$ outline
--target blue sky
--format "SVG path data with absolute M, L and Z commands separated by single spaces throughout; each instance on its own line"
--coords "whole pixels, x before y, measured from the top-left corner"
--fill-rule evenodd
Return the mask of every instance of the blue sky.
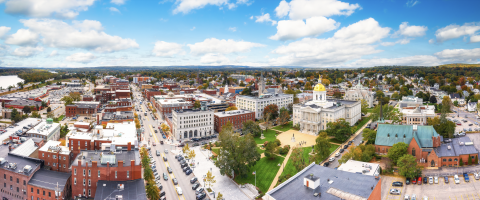
M 0 0 L 0 67 L 65 67 L 211 65 L 284 66 L 313 67 L 368 67 L 382 65 L 416 65 L 429 66 L 450 63 L 480 63 L 480 23 L 477 10 L 480 6 L 480 1 L 467 0 L 261 0 L 56 0 Z

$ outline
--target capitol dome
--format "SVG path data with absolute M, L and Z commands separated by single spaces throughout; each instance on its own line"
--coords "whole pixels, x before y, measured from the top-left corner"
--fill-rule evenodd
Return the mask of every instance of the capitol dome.
M 314 87 L 314 91 L 320 92 L 325 91 L 326 91 L 325 86 L 322 84 L 321 83 L 322 79 L 320 75 L 319 79 L 319 83 Z

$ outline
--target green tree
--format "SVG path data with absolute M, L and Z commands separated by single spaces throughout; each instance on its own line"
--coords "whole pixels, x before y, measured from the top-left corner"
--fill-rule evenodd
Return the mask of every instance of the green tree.
M 387 104 L 386 104 L 382 106 L 382 108 L 383 118 L 386 120 L 391 120 L 395 123 L 403 121 L 402 120 L 403 115 L 394 109 L 394 107 Z M 378 121 L 380 117 L 380 105 L 377 105 L 373 110 L 373 111 L 371 114 L 372 121 Z
M 451 110 L 451 104 L 452 106 L 451 100 L 448 95 L 445 95 L 442 100 L 442 112 L 449 113 Z
M 323 131 L 321 131 L 315 141 L 316 141 L 315 146 L 314 144 L 315 161 L 319 163 L 325 159 L 330 155 L 330 149 L 331 145 L 329 141 L 328 142 L 327 132 Z
M 249 120 L 243 123 L 242 131 L 242 134 L 245 135 L 249 133 L 250 133 L 255 137 L 260 137 L 261 135 L 261 131 L 262 131 L 259 125 L 253 121 L 251 120 Z
M 36 111 L 33 111 L 31 115 L 32 118 L 41 118 L 40 114 Z
M 361 102 L 361 113 L 366 114 L 367 114 L 369 105 L 367 101 L 364 99 L 362 99 Z
M 145 167 L 144 170 L 144 178 L 147 182 L 151 180 L 153 180 L 154 176 L 153 178 L 153 172 L 151 168 L 149 168 L 151 167 L 147 165 L 146 169 Z
M 399 170 L 399 174 L 406 177 L 407 178 L 416 178 L 417 174 L 417 164 L 416 159 L 413 155 L 409 154 L 406 154 L 404 155 L 398 159 L 397 164 Z
M 459 104 L 458 101 L 454 101 L 453 104 L 454 106 L 458 107 Z
M 471 156 L 468 156 L 468 165 L 472 165 L 472 161 L 473 163 Z
M 326 131 L 329 136 L 334 136 L 337 140 L 342 141 L 346 141 L 352 134 L 353 133 L 351 128 L 349 122 L 345 121 L 345 119 L 341 118 L 336 121 L 327 123 L 327 127 Z
M 266 149 L 264 153 L 267 158 L 272 159 L 276 158 L 275 151 L 276 147 L 277 149 L 277 144 L 275 142 L 271 141 L 269 141 L 266 146 Z
M 478 164 L 478 155 L 475 156 L 474 164 Z
M 402 142 L 399 142 L 395 144 L 388 150 L 387 156 L 392 162 L 392 163 L 396 165 L 399 158 L 406 154 L 407 154 L 408 146 L 406 143 Z
M 143 168 L 147 168 L 148 167 L 150 162 L 150 158 L 147 156 L 143 156 L 141 161 L 142 163 Z
M 437 99 L 433 94 L 430 98 L 430 102 L 433 103 L 437 103 Z
M 147 182 L 146 189 L 146 196 L 151 200 L 156 200 L 160 199 L 160 192 L 159 188 L 158 188 L 153 180 L 151 180 Z
M 51 112 L 51 107 L 48 107 L 47 110 L 47 112 Z
M 69 95 L 72 99 L 74 101 L 81 101 L 81 94 L 77 92 L 73 92 L 69 93 Z
M 283 125 L 287 124 L 288 120 L 290 119 L 290 115 L 287 109 L 283 107 L 280 110 L 280 114 L 277 121 L 279 125 L 285 126 Z
M 299 147 L 294 147 L 290 156 L 290 158 L 292 162 L 293 165 L 297 171 L 301 171 L 302 170 L 307 166 L 308 160 L 306 161 L 303 155 L 304 153 L 304 149 Z
M 69 96 L 65 96 L 61 98 L 60 101 L 63 101 L 65 105 L 65 106 L 73 104 L 73 99 Z
M 197 108 L 196 109 L 201 107 L 200 101 L 195 101 L 193 107 L 193 108 Z
M 31 108 L 28 106 L 24 106 L 22 110 L 24 114 L 25 113 L 27 114 L 30 113 L 31 113 Z
M 460 158 L 459 165 L 459 166 L 463 167 L 461 166 L 464 166 L 464 163 L 462 158 Z
M 364 139 L 362 139 L 368 142 L 365 144 L 374 144 L 376 139 L 376 135 L 377 131 L 376 130 L 372 130 L 368 128 L 364 128 L 366 129 L 363 129 L 363 131 L 362 135 Z

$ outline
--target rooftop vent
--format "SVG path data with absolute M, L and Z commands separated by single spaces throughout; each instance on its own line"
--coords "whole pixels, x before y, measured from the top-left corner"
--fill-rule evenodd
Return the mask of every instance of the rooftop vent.
M 450 150 L 451 148 L 450 144 L 448 147 L 447 145 L 447 149 Z
M 32 167 L 30 165 L 26 165 L 24 168 L 24 173 L 30 173 L 32 171 Z

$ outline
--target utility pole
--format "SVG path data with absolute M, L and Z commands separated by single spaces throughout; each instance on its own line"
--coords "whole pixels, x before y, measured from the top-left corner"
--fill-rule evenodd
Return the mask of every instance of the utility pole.
M 59 199 L 60 193 L 60 188 L 58 187 L 58 183 L 57 181 L 57 186 L 55 188 L 55 195 L 57 200 Z

